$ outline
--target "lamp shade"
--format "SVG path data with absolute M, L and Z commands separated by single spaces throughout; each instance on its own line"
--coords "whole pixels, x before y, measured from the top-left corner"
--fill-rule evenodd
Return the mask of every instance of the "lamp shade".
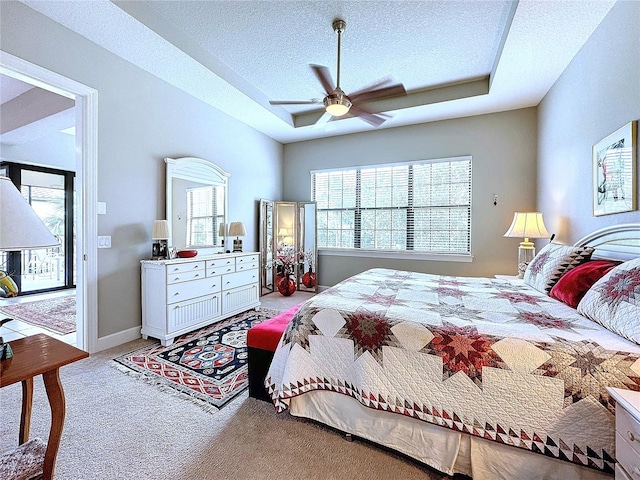
M 219 227 L 219 231 L 218 235 L 221 237 L 223 237 L 227 235 L 227 227 L 226 223 L 220 223 Z
M 543 222 L 542 213 L 538 212 L 515 212 L 512 224 L 504 235 L 506 237 L 533 238 L 549 238 L 550 236 Z
M 243 222 L 231 222 L 230 226 L 229 227 L 229 236 L 235 236 L 237 237 L 242 236 L 246 236 L 247 234 L 245 227 Z
M 8 177 L 0 177 L 0 250 L 9 251 L 17 251 L 25 249 L 35 249 L 55 246 L 60 243 L 44 224 Z
M 170 238 L 168 222 L 167 220 L 155 220 L 153 224 L 152 235 L 152 239 L 157 240 L 166 240 Z

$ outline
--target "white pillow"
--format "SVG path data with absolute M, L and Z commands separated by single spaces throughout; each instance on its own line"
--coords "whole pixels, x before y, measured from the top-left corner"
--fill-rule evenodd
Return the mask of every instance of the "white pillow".
M 568 271 L 589 260 L 594 250 L 592 247 L 577 247 L 564 245 L 553 243 L 547 243 L 528 265 L 524 275 L 524 282 L 542 293 L 548 293 L 559 279 Z
M 623 263 L 614 268 L 594 284 L 587 292 L 577 307 L 578 312 L 614 332 L 640 345 L 640 257 Z

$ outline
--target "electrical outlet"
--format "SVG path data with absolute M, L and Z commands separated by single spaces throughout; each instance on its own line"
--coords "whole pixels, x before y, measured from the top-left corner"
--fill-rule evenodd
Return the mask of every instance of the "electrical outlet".
M 111 248 L 111 236 L 98 236 L 98 248 Z

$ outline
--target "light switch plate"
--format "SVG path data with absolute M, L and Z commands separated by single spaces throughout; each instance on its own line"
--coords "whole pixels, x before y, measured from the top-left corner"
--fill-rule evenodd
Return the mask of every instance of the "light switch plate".
M 111 236 L 98 236 L 98 248 L 111 248 Z
M 106 213 L 106 202 L 97 202 L 97 214 L 100 215 L 105 215 Z

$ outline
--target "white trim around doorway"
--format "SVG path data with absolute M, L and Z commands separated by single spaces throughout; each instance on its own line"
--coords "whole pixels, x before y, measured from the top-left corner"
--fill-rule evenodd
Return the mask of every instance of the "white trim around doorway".
M 77 324 L 76 346 L 91 353 L 98 351 L 97 278 L 97 165 L 98 152 L 97 148 L 98 126 L 98 92 L 94 89 L 3 51 L 0 51 L 0 73 L 53 92 L 76 100 L 76 175 L 80 180 L 77 184 L 77 237 L 76 241 L 77 315 L 83 320 Z

